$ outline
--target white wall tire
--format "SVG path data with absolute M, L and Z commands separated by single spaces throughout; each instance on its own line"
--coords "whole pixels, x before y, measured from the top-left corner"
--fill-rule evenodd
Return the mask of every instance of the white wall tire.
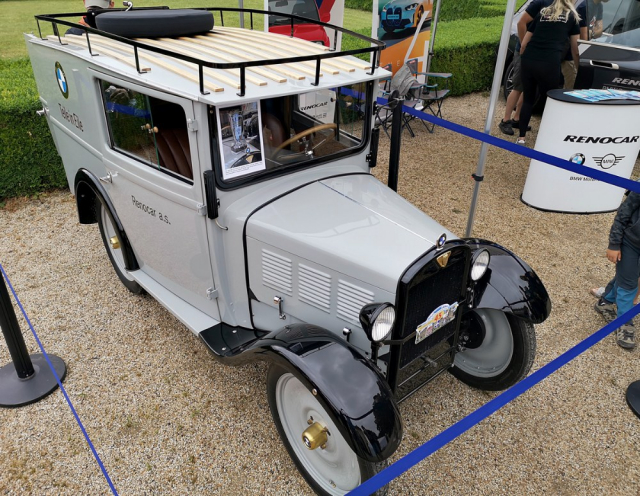
M 536 340 L 533 325 L 511 315 L 494 309 L 477 309 L 469 316 L 471 323 L 471 332 L 478 332 L 482 331 L 483 337 L 478 345 L 456 354 L 453 367 L 449 370 L 454 376 L 470 386 L 484 390 L 497 391 L 506 389 L 517 383 L 527 375 L 531 368 L 535 356 Z
M 270 409 L 277 429 L 288 452 L 300 472 L 317 494 L 326 495 L 344 495 L 386 467 L 386 462 L 376 464 L 364 461 L 355 454 L 336 426 L 328 413 L 317 399 L 296 376 L 276 365 L 270 365 L 267 381 L 267 391 Z M 328 429 L 328 440 L 325 449 L 319 448 L 310 451 L 302 441 L 302 434 L 307 427 L 310 418 Z M 387 494 L 387 486 L 374 494 L 381 495 Z
M 112 265 L 116 273 L 121 281 L 128 290 L 135 294 L 140 294 L 144 293 L 144 289 L 129 275 L 125 267 L 123 254 L 122 253 L 123 248 L 114 249 L 110 243 L 110 239 L 116 236 L 116 229 L 111 220 L 104 205 L 99 200 L 97 207 L 99 211 L 98 220 L 99 228 L 103 243 Z

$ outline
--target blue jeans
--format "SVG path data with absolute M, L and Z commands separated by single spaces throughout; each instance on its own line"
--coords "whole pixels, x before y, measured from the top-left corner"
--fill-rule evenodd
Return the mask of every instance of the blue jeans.
M 632 245 L 623 239 L 621 247 L 621 260 L 616 263 L 616 270 L 615 283 L 609 292 L 604 296 L 605 300 L 616 303 L 617 307 L 617 316 L 619 317 L 630 310 L 633 306 L 633 301 L 637 291 L 638 279 L 640 271 L 638 265 L 640 261 L 640 248 Z

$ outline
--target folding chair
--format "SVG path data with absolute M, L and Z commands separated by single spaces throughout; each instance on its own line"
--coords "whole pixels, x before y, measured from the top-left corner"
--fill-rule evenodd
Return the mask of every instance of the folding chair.
M 428 110 L 433 116 L 442 118 L 442 106 L 444 99 L 450 94 L 450 82 L 452 75 L 451 73 L 444 73 L 422 72 L 418 72 L 418 59 L 408 59 L 406 64 L 413 75 L 421 86 L 421 93 L 416 97 L 422 102 L 413 107 L 423 111 Z M 423 126 L 432 134 L 436 124 L 429 124 L 422 119 Z
M 388 98 L 394 90 L 398 91 L 400 97 L 404 99 L 402 105 L 412 107 L 422 102 L 414 96 L 422 92 L 422 86 L 412 74 L 409 68 L 405 65 L 398 70 L 394 76 L 381 79 L 380 95 L 384 98 Z M 381 127 L 390 138 L 389 129 L 391 127 L 393 110 L 388 105 L 378 106 L 376 113 L 376 125 Z M 416 136 L 409 124 L 413 117 L 403 112 L 402 117 L 402 130 L 407 129 L 412 137 Z M 388 64 L 382 68 L 391 71 L 391 64 Z

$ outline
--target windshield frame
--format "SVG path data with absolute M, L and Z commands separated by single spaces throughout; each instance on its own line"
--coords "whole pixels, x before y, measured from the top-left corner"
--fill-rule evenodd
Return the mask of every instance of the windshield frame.
M 270 180 L 278 177 L 296 173 L 299 171 L 337 161 L 349 156 L 359 155 L 369 144 L 371 138 L 374 100 L 374 80 L 360 82 L 365 85 L 364 102 L 365 113 L 363 119 L 363 127 L 361 141 L 359 145 L 327 156 L 314 158 L 307 162 L 294 164 L 269 170 L 264 170 L 229 180 L 223 178 L 223 161 L 220 151 L 220 141 L 223 137 L 218 135 L 218 114 L 216 106 L 210 105 L 208 110 L 209 120 L 209 139 L 212 162 L 217 188 L 224 191 L 237 189 L 245 186 Z M 293 95 L 300 95 L 314 92 L 297 93 Z M 344 131 L 346 135 L 351 136 L 348 132 Z

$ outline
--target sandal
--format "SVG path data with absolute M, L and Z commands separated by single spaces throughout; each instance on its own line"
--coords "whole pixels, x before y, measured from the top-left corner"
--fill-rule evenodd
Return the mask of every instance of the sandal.
M 517 141 L 516 139 L 516 144 L 520 144 L 522 145 L 526 144 L 526 139 L 523 137 L 518 137 Z

